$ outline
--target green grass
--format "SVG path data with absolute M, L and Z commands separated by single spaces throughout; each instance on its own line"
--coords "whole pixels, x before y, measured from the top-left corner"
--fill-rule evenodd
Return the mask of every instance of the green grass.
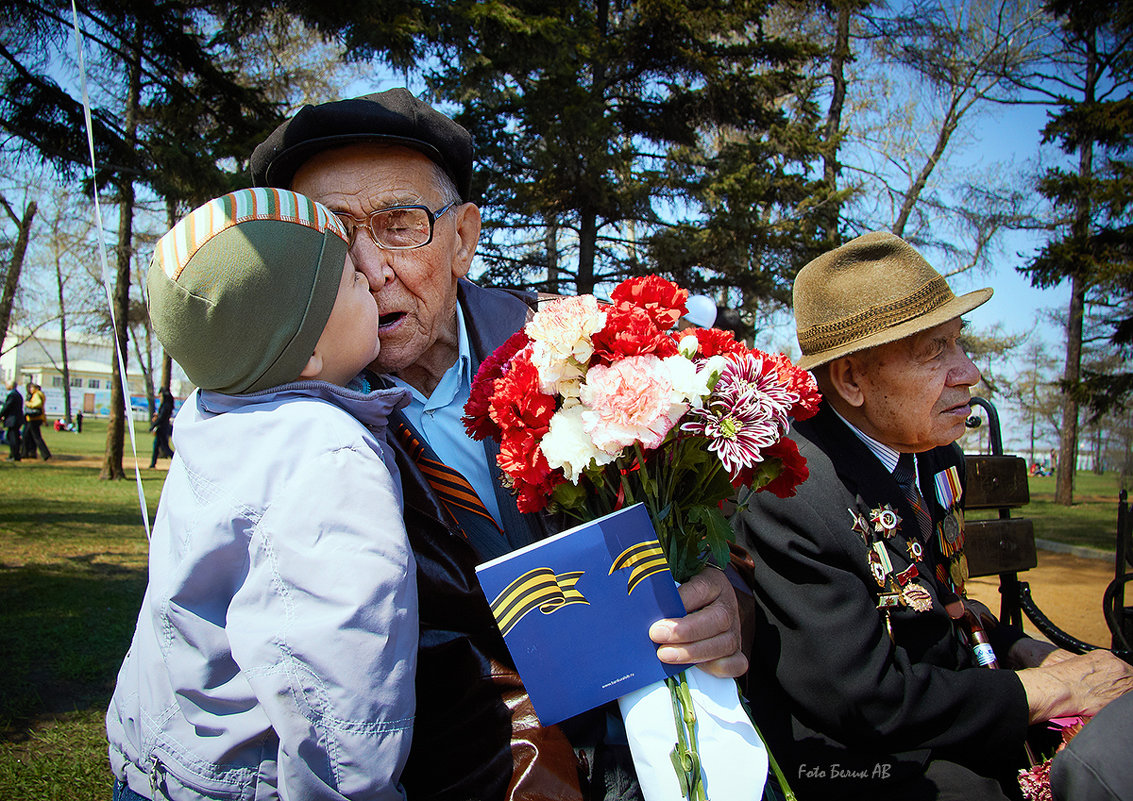
M 1029 479 L 1031 503 L 1019 510 L 1018 515 L 1033 519 L 1036 538 L 1101 549 L 1112 553 L 1115 549 L 1117 504 L 1121 487 L 1119 473 L 1109 473 L 1099 476 L 1089 472 L 1080 471 L 1076 476 L 1073 506 L 1068 507 L 1054 503 L 1055 478 L 1051 476 L 1034 476 Z
M 86 421 L 83 434 L 43 432 L 55 458 L 49 461 L 0 462 L 0 656 L 3 681 L 0 693 L 0 799 L 7 801 L 107 801 L 110 790 L 103 717 L 121 659 L 128 646 L 146 581 L 147 548 L 133 476 L 132 459 L 126 458 L 127 481 L 104 482 L 97 477 L 106 437 L 106 421 Z M 1113 550 L 1118 477 L 1079 473 L 1074 506 L 1068 508 L 1053 504 L 1054 478 L 1037 476 L 1031 480 L 1031 504 L 1014 514 L 1033 518 L 1037 537 Z M 165 471 L 141 470 L 151 517 L 155 511 Z M 147 464 L 153 437 L 143 431 L 137 434 L 142 466 Z
M 54 457 L 49 461 L 0 462 L 0 653 L 3 657 L 3 690 L 0 694 L 0 799 L 53 799 L 105 801 L 111 789 L 102 719 L 120 662 L 129 642 L 146 580 L 147 546 L 130 459 L 126 459 L 129 481 L 99 481 L 97 466 L 82 466 L 78 459 L 100 459 L 105 443 L 106 421 L 85 421 L 83 434 L 43 432 Z M 165 472 L 143 469 L 143 484 L 151 516 L 156 506 Z M 143 466 L 148 463 L 151 435 L 138 434 Z

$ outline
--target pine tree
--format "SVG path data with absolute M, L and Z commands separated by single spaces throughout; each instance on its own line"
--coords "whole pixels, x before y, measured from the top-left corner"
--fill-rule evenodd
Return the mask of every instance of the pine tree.
M 91 134 L 95 143 L 96 187 L 111 190 L 119 208 L 113 298 L 117 346 L 125 361 L 135 205 L 138 187 L 146 187 L 163 199 L 184 203 L 198 202 L 244 181 L 222 166 L 229 157 L 243 160 L 276 119 L 275 108 L 237 73 L 220 69 L 220 47 L 203 32 L 217 22 L 225 8 L 218 4 L 213 15 L 204 3 L 192 9 L 172 0 L 98 0 L 79 9 L 83 41 L 93 69 L 111 76 L 92 87 Z M 55 166 L 64 177 L 82 176 L 89 161 L 83 106 L 76 87 L 68 92 L 56 79 L 59 62 L 73 39 L 71 5 L 60 0 L 34 0 L 5 6 L 2 12 L 5 34 L 0 41 L 0 130 L 23 142 L 22 154 Z M 111 416 L 101 478 L 122 478 L 125 399 L 118 360 L 112 362 Z
M 1082 385 L 1083 323 L 1088 303 L 1116 293 L 1128 298 L 1133 266 L 1133 228 L 1128 215 L 1133 196 L 1133 173 L 1125 156 L 1133 144 L 1133 100 L 1128 93 L 1133 82 L 1133 9 L 1119 0 L 1056 0 L 1047 6 L 1060 22 L 1061 43 L 1067 57 L 1061 68 L 1036 87 L 1050 97 L 1056 108 L 1043 132 L 1043 142 L 1054 142 L 1077 163 L 1072 169 L 1049 169 L 1039 182 L 1038 190 L 1061 215 L 1054 236 L 1022 270 L 1036 287 L 1049 288 L 1069 280 L 1071 295 L 1067 317 L 1060 450 L 1055 497 L 1057 503 L 1071 505 L 1077 460 L 1080 402 L 1089 385 Z M 1119 335 L 1128 310 L 1115 321 L 1115 333 Z

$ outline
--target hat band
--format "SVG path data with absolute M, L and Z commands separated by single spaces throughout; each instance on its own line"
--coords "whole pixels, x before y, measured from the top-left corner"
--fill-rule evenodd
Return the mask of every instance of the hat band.
M 803 355 L 813 355 L 863 339 L 886 329 L 928 313 L 950 301 L 955 297 L 942 276 L 937 276 L 910 295 L 888 304 L 872 308 L 848 318 L 830 323 L 816 325 L 798 333 L 798 341 Z

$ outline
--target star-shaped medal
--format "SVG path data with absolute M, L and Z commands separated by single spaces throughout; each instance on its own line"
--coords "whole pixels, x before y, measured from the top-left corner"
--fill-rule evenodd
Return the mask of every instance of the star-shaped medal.
M 861 536 L 865 544 L 869 545 L 870 524 L 868 519 L 862 514 L 854 509 L 848 509 L 851 516 L 852 524 L 852 530 Z
M 871 510 L 870 519 L 874 526 L 874 530 L 886 538 L 892 537 L 897 531 L 901 522 L 901 518 L 894 510 L 890 504 L 886 504 Z

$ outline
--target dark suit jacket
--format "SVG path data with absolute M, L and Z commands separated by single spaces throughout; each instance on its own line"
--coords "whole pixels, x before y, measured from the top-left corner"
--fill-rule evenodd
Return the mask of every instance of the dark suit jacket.
M 420 639 L 416 685 L 417 708 L 412 749 L 402 779 L 409 798 L 491 801 L 495 799 L 581 799 L 578 761 L 561 727 L 540 725 L 475 576 L 475 565 L 482 559 L 449 522 L 440 500 L 396 438 L 389 438 L 403 484 L 405 524 L 416 559 L 420 622 Z M 458 293 L 464 309 L 475 371 L 480 363 L 525 323 L 534 296 L 482 288 L 461 280 Z M 521 515 L 507 490 L 497 485 L 496 492 L 505 533 L 514 548 L 551 534 L 548 521 L 537 515 Z M 486 457 L 495 466 L 496 443 L 485 441 Z
M 810 477 L 789 500 L 758 492 L 736 517 L 737 538 L 755 557 L 755 596 L 760 610 L 747 689 L 758 721 L 792 784 L 798 786 L 800 797 L 861 797 L 870 783 L 916 776 L 932 757 L 958 762 L 986 775 L 994 775 L 1019 755 L 1026 733 L 1028 712 L 1022 684 L 1011 671 L 980 668 L 956 634 L 940 600 L 941 589 L 929 574 L 916 580 L 932 596 L 932 609 L 921 613 L 905 607 L 892 612 L 892 642 L 877 606 L 880 589 L 870 570 L 867 544 L 853 528 L 852 510 L 868 517 L 871 510 L 888 503 L 902 516 L 902 531 L 885 542 L 895 574 L 911 565 L 905 533 L 914 534 L 914 514 L 888 470 L 824 403 L 818 415 L 795 426 L 792 434 L 808 464 Z M 945 515 L 933 489 L 933 475 L 952 465 L 964 471 L 960 448 L 952 446 L 918 455 L 920 483 L 936 524 Z M 1001 626 L 995 644 L 1001 656 L 1021 634 Z
M 0 421 L 4 428 L 18 428 L 22 426 L 24 422 L 23 399 L 18 391 L 14 388 L 7 393 L 2 409 L 0 407 Z

